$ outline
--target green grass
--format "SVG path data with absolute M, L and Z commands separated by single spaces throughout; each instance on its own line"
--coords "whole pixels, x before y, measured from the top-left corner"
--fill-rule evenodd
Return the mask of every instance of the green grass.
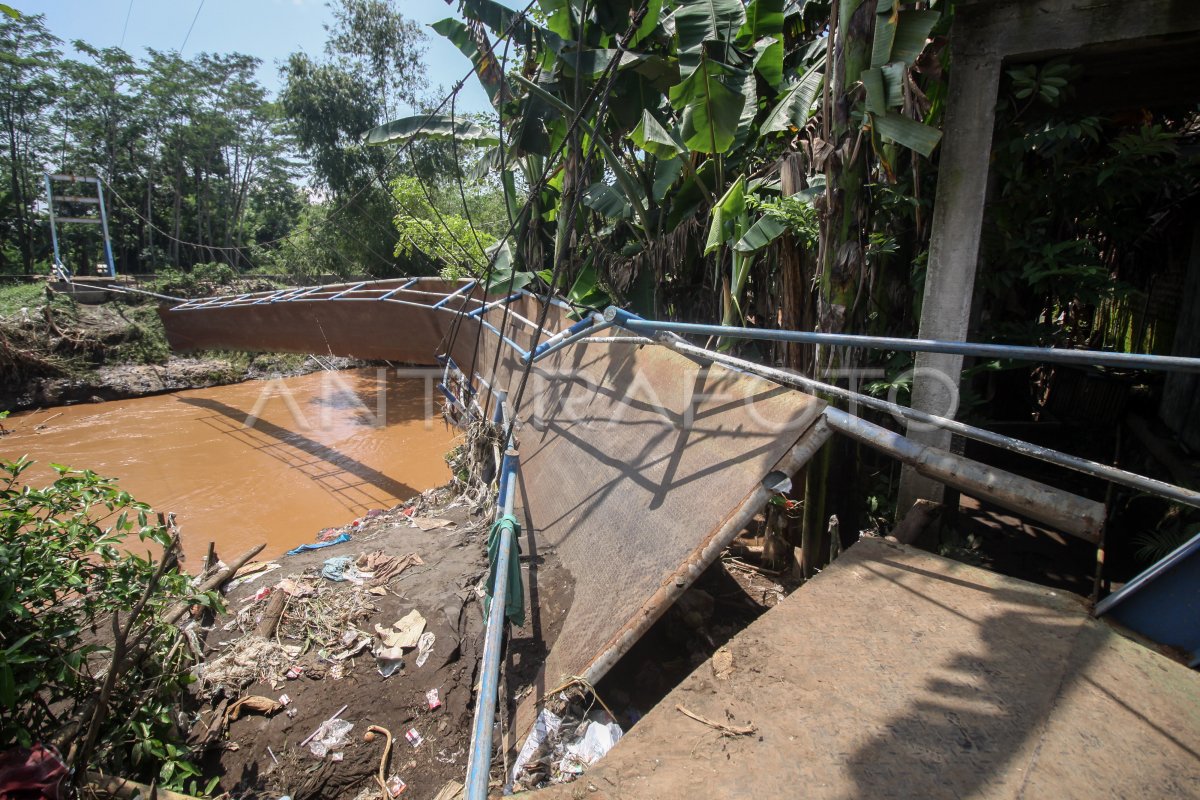
M 170 355 L 170 350 L 161 321 L 156 310 L 156 305 L 147 303 L 119 307 L 119 313 L 131 325 L 131 337 L 111 351 L 106 360 L 110 363 L 122 363 L 145 364 L 166 362 Z
M 0 317 L 8 317 L 18 312 L 22 307 L 33 308 L 43 304 L 45 288 L 42 283 L 6 283 L 0 285 Z

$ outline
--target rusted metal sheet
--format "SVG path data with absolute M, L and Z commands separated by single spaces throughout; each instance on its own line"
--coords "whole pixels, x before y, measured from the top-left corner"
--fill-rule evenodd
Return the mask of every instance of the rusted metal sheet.
M 309 353 L 395 361 L 413 364 L 435 364 L 434 357 L 451 328 L 455 316 L 431 307 L 457 285 L 442 281 L 422 282 L 409 289 L 399 289 L 411 281 L 401 280 L 296 289 L 291 293 L 267 292 L 244 296 L 193 301 L 172 307 L 160 306 L 159 312 L 173 350 L 224 349 L 263 352 Z M 453 299 L 448 307 L 458 307 Z
M 535 700 L 574 675 L 597 680 L 712 562 L 768 499 L 760 481 L 773 468 L 793 473 L 829 434 L 827 428 L 808 434 L 825 405 L 820 400 L 723 367 L 705 367 L 666 348 L 607 342 L 572 345 L 535 364 L 521 407 L 517 439 L 521 455 L 519 504 L 524 515 L 526 552 L 552 553 L 573 578 L 572 600 L 566 608 L 541 609 L 540 627 L 558 630 L 535 685 L 518 710 L 515 728 L 519 734 L 533 721 Z M 502 350 L 497 388 L 513 393 L 520 381 L 520 364 Z M 558 308 L 551 309 L 548 330 L 559 331 L 572 322 Z M 490 367 L 495 337 L 484 336 L 479 371 Z M 526 299 L 515 310 L 536 320 L 537 305 Z M 533 344 L 523 325 L 515 336 L 523 348 Z M 537 584 L 539 564 L 530 562 L 530 582 Z M 531 626 L 513 637 L 542 636 Z

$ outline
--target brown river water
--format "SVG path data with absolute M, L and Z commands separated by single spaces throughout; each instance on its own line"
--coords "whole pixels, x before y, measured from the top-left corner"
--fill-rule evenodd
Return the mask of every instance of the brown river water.
M 314 538 L 320 528 L 344 525 L 372 508 L 387 508 L 450 478 L 444 458 L 457 433 L 440 418 L 436 379 L 373 368 L 259 381 L 100 404 L 88 404 L 16 414 L 3 422 L 13 433 L 0 439 L 0 455 L 9 460 L 25 454 L 37 462 L 24 476 L 38 486 L 54 476 L 48 464 L 53 462 L 119 479 L 119 486 L 158 511 L 173 511 L 181 528 L 188 569 L 197 570 L 212 540 L 220 556 L 228 560 L 260 542 L 268 545 L 260 557 L 273 557 Z

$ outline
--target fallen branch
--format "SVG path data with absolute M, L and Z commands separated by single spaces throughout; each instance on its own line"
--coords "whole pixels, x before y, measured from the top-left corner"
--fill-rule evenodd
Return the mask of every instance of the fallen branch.
M 196 593 L 201 594 L 220 588 L 223 584 L 233 577 L 238 570 L 265 548 L 265 543 L 252 548 L 241 555 L 232 563 L 212 577 L 205 581 L 197 588 Z M 164 618 L 165 624 L 174 624 L 187 612 L 189 605 L 181 604 L 172 609 Z
M 370 725 L 367 730 L 367 734 L 378 733 L 382 733 L 386 738 L 386 742 L 380 763 L 377 777 L 377 781 L 382 792 L 381 800 L 391 800 L 391 795 L 388 789 L 385 776 L 387 763 L 392 747 L 393 739 L 392 735 L 388 729 L 377 725 Z
M 82 788 L 86 790 L 92 790 L 126 800 L 132 800 L 139 797 L 145 800 L 152 798 L 159 800 L 198 800 L 193 796 L 164 789 L 156 786 L 152 787 L 129 779 L 103 775 L 89 770 L 86 774 L 86 782 Z
M 744 726 L 737 726 L 716 722 L 693 712 L 681 705 L 676 705 L 677 710 L 686 716 L 721 732 L 726 735 L 739 736 L 749 735 L 755 732 L 756 728 L 752 725 Z

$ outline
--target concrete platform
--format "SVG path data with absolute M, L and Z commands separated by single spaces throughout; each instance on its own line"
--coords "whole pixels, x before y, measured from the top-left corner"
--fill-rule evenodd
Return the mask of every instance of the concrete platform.
M 879 539 L 859 541 L 826 571 L 748 627 L 665 698 L 605 758 L 577 782 L 540 791 L 541 798 L 1089 798 L 1200 797 L 1200 674 L 1091 620 L 1079 597 L 1018 581 Z M 726 736 L 678 711 L 679 706 L 716 722 L 756 728 L 749 736 Z

